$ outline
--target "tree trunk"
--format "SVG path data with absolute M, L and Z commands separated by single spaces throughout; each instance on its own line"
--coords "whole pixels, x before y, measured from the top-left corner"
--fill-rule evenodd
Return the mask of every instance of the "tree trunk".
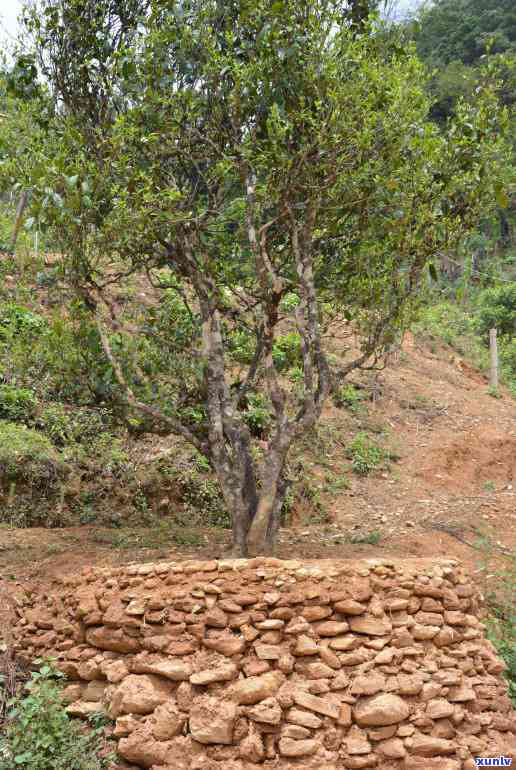
M 27 205 L 28 197 L 28 192 L 23 190 L 17 207 L 15 221 L 11 238 L 10 247 L 10 251 L 14 253 L 19 232 L 23 220 L 23 216 Z

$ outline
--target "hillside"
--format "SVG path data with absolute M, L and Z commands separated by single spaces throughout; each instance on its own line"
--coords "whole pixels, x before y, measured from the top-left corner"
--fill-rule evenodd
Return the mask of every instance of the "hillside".
M 279 556 L 297 555 L 309 558 L 375 556 L 453 556 L 476 569 L 480 553 L 473 548 L 483 530 L 504 554 L 516 546 L 516 489 L 513 483 L 516 469 L 516 403 L 505 391 L 499 399 L 488 394 L 486 379 L 445 344 L 425 341 L 407 334 L 401 351 L 393 356 L 384 371 L 355 379 L 357 387 L 348 392 L 348 403 L 339 407 L 329 402 L 318 430 L 297 447 L 291 464 L 296 476 L 292 506 L 287 517 L 289 525 L 282 529 L 278 551 Z M 103 493 L 102 510 L 78 527 L 79 522 L 53 529 L 12 527 L 5 520 L 0 528 L 0 567 L 3 579 L 48 578 L 84 564 L 116 564 L 183 554 L 222 555 L 229 541 L 228 529 L 203 526 L 199 490 L 196 497 L 197 519 L 185 503 L 184 475 L 156 473 L 152 457 L 163 454 L 171 439 L 151 437 L 137 439 L 127 436 L 124 446 L 140 492 L 140 522 L 122 481 Z M 358 433 L 368 445 L 381 448 L 378 466 L 363 476 L 353 471 L 353 452 L 348 447 Z M 208 474 L 197 474 L 206 495 L 206 508 L 213 510 L 213 485 Z M 109 509 L 116 516 L 114 525 L 107 526 Z M 173 458 L 185 473 L 180 451 Z M 85 486 L 95 491 L 96 482 L 92 478 Z

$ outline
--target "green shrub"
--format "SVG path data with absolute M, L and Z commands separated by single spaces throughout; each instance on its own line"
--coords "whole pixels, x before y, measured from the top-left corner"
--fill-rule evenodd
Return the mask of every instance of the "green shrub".
M 84 733 L 80 725 L 69 718 L 62 701 L 59 683 L 64 676 L 45 663 L 32 675 L 24 693 L 11 701 L 4 736 L 0 738 L 0 770 L 71 770 L 99 770 L 107 764 L 107 760 L 101 760 L 98 756 L 101 745 L 101 727 L 93 728 L 88 734 Z
M 0 419 L 4 419 L 13 422 L 31 423 L 34 417 L 37 403 L 37 400 L 32 390 L 25 388 L 19 388 L 9 385 L 0 385 Z
M 346 448 L 346 455 L 352 462 L 352 467 L 354 472 L 360 475 L 366 475 L 379 468 L 386 455 L 385 451 L 378 445 L 364 432 L 359 432 Z
M 46 323 L 44 318 L 24 307 L 13 303 L 8 303 L 4 304 L 0 304 L 0 339 L 7 339 L 14 334 L 18 333 L 27 332 L 35 333 L 39 332 L 45 327 Z
M 355 534 L 350 536 L 349 541 L 352 544 L 367 544 L 376 545 L 380 542 L 381 538 L 381 532 L 376 530 L 363 534 Z
M 301 337 L 297 332 L 292 332 L 285 335 L 280 335 L 274 343 L 272 354 L 274 363 L 278 371 L 283 371 L 295 366 L 300 365 L 302 361 L 301 350 Z
M 333 395 L 333 400 L 336 406 L 349 408 L 353 412 L 358 412 L 362 407 L 364 402 L 368 397 L 366 393 L 358 389 L 351 384 L 347 384 L 337 389 L 336 389 Z
M 225 528 L 232 528 L 231 517 L 226 508 L 224 499 L 219 485 L 216 479 L 209 475 L 209 467 L 201 460 L 202 456 L 197 455 L 193 464 L 183 467 L 174 467 L 169 470 L 164 468 L 161 469 L 172 477 L 175 483 L 175 493 L 186 509 L 182 512 L 175 513 L 175 522 L 181 526 L 187 527 L 193 524 L 199 526 L 211 526 Z
M 236 362 L 249 365 L 252 361 L 255 353 L 255 347 L 256 341 L 255 337 L 245 330 L 237 330 L 232 332 L 228 339 L 228 345 L 232 357 Z
M 250 430 L 252 435 L 260 437 L 266 434 L 271 422 L 272 415 L 270 402 L 265 395 L 257 393 L 258 394 L 250 394 L 247 399 L 247 406 L 245 412 L 245 420 Z
M 40 433 L 23 426 L 0 420 L 0 477 L 8 481 L 22 481 L 40 489 L 51 489 L 57 483 L 66 476 L 67 468 L 47 438 Z
M 509 695 L 516 708 L 516 605 L 515 601 L 516 591 L 516 552 L 504 549 L 502 553 L 497 542 L 495 532 L 481 529 L 475 546 L 481 555 L 479 572 L 484 579 L 483 591 L 487 616 L 484 620 L 487 628 L 487 635 L 496 648 L 499 655 L 506 664 L 505 676 L 508 682 Z
M 280 304 L 280 308 L 282 312 L 289 314 L 293 313 L 300 303 L 300 297 L 295 292 L 289 292 L 283 296 Z
M 487 341 L 490 328 L 497 328 L 499 335 L 503 337 L 512 338 L 516 333 L 516 281 L 512 281 L 493 288 L 486 289 L 479 294 L 477 300 L 477 315 L 475 325 L 478 332 Z
M 0 420 L 0 520 L 21 515 L 20 524 L 33 525 L 37 523 L 48 523 L 46 515 L 53 509 L 56 516 L 56 500 L 61 493 L 63 483 L 68 474 L 68 468 L 47 438 L 41 434 L 22 425 L 18 425 Z M 54 519 L 53 523 L 59 523 Z

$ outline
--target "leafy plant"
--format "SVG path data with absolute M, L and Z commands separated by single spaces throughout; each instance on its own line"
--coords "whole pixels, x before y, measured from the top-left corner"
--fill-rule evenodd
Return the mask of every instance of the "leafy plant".
M 67 714 L 61 698 L 61 684 L 63 675 L 46 662 L 39 660 L 40 668 L 34 672 L 25 688 L 26 692 L 13 699 L 10 703 L 4 737 L 0 737 L 0 770 L 71 770 L 100 770 L 107 765 L 107 760 L 101 760 L 99 756 L 102 727 L 98 727 L 85 734 L 78 723 L 72 721 Z
M 382 462 L 386 456 L 386 452 L 377 444 L 364 432 L 359 432 L 346 448 L 346 455 L 352 462 L 353 471 L 359 475 L 367 475 L 380 467 Z
M 516 334 L 516 281 L 483 290 L 477 297 L 477 309 L 475 325 L 478 332 L 488 342 L 489 329 L 495 328 L 502 337 L 514 338 Z
M 272 418 L 272 412 L 269 399 L 263 394 L 257 393 L 248 395 L 245 413 L 245 420 L 250 429 L 252 435 L 262 437 L 267 431 L 271 424 Z
M 279 335 L 274 344 L 272 353 L 274 364 L 279 371 L 283 371 L 290 368 L 301 364 L 301 338 L 299 334 L 292 332 L 285 335 Z
M 9 385 L 0 385 L 0 419 L 8 420 L 12 422 L 21 422 L 28 424 L 32 422 L 35 414 L 37 400 L 32 390 L 25 388 L 19 388 Z
M 46 324 L 45 319 L 27 308 L 11 303 L 0 304 L 0 340 L 7 339 L 12 335 L 23 332 L 29 332 L 33 334 L 42 331 Z
M 484 580 L 483 592 L 487 611 L 486 623 L 488 636 L 495 646 L 500 656 L 506 664 L 505 676 L 508 680 L 509 694 L 516 708 L 516 607 L 514 599 L 516 595 L 516 553 L 512 551 L 502 550 L 489 530 L 481 530 L 477 541 L 475 545 L 480 555 L 480 572 Z
M 356 534 L 350 536 L 349 541 L 352 544 L 367 544 L 376 545 L 380 542 L 381 538 L 381 532 L 376 530 L 363 534 Z
M 333 400 L 336 406 L 349 408 L 353 412 L 358 412 L 363 407 L 363 403 L 368 397 L 365 392 L 348 383 L 335 390 L 333 396 Z

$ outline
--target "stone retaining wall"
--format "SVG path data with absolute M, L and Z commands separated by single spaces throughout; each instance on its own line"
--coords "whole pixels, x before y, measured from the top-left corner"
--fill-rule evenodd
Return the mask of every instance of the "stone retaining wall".
M 512 756 L 516 723 L 502 673 L 503 667 L 479 622 L 479 595 L 457 562 L 418 560 L 303 563 L 270 559 L 244 560 L 148 564 L 112 569 L 90 569 L 58 581 L 49 596 L 26 595 L 19 598 L 14 633 L 16 652 L 28 659 L 52 654 L 71 681 L 65 693 L 71 715 L 84 716 L 104 708 L 116 721 L 119 754 L 133 767 L 161 770 L 248 770 L 261 767 L 278 768 L 420 770 L 468 770 L 475 767 L 474 757 Z

